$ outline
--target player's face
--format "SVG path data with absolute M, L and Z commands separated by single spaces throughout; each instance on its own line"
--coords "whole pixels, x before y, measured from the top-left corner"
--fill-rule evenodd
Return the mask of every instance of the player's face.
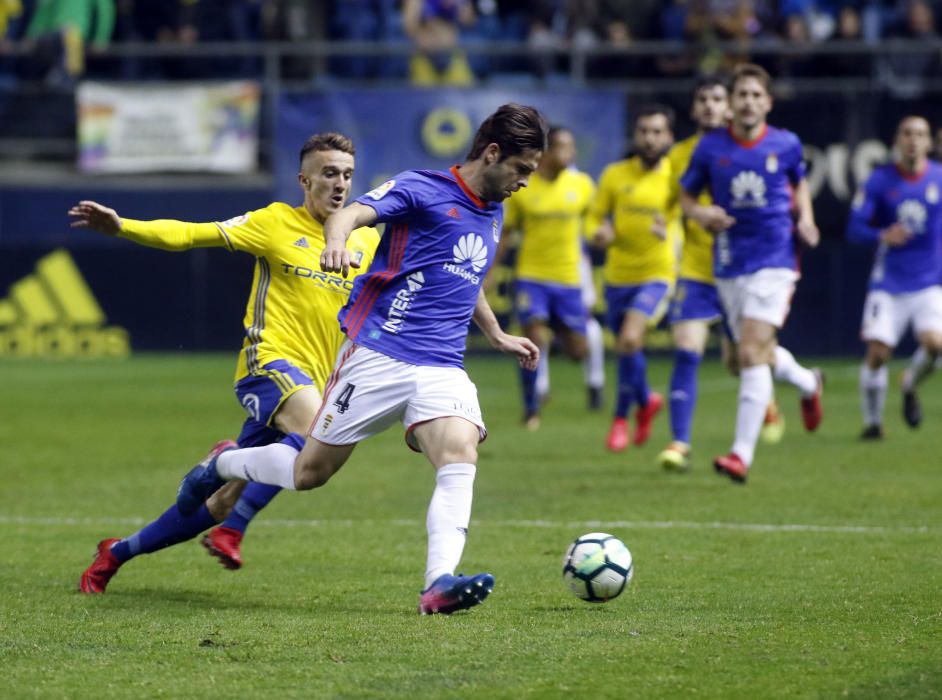
M 542 157 L 542 162 L 554 169 L 562 170 L 572 165 L 576 157 L 576 151 L 575 140 L 571 132 L 563 130 L 555 132 L 547 150 Z
M 927 157 L 932 147 L 929 125 L 924 118 L 917 117 L 911 117 L 903 120 L 899 125 L 896 137 L 896 147 L 902 159 L 911 163 L 915 163 Z
M 350 192 L 354 170 L 354 156 L 341 150 L 311 151 L 305 157 L 298 178 L 304 194 L 304 204 L 314 218 L 322 223 L 331 214 L 343 208 Z
M 718 128 L 723 126 L 728 122 L 730 109 L 727 89 L 721 85 L 711 85 L 699 89 L 695 94 L 691 113 L 693 121 L 697 124 L 700 129 L 707 130 Z
M 742 77 L 734 85 L 731 99 L 732 119 L 741 128 L 750 129 L 764 123 L 768 114 L 771 110 L 772 102 L 771 97 L 759 79 L 752 77 Z
M 487 201 L 496 202 L 501 202 L 515 192 L 528 184 L 529 178 L 538 166 L 542 155 L 542 151 L 530 149 L 516 155 L 489 163 L 483 172 L 482 198 Z
M 673 138 L 667 117 L 662 114 L 655 114 L 639 118 L 636 124 L 633 137 L 635 150 L 647 164 L 653 163 L 660 159 L 666 150 L 670 147 Z

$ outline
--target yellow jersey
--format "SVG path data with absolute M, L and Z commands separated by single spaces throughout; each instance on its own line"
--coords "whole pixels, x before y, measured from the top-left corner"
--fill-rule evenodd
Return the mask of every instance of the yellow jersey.
M 672 284 L 676 275 L 676 233 L 671 233 L 671 220 L 676 216 L 675 191 L 672 185 L 671 165 L 667 158 L 663 158 L 651 169 L 646 168 L 639 157 L 635 156 L 606 166 L 599 181 L 597 194 L 590 208 L 588 235 L 592 235 L 604 218 L 611 216 L 615 237 L 607 252 L 604 273 L 605 282 L 610 285 L 629 286 L 655 281 L 662 281 Z M 651 230 L 656 214 L 664 217 L 668 225 L 668 234 L 665 240 L 660 239 Z
M 266 207 L 222 222 L 194 223 L 170 220 L 141 221 L 123 218 L 120 236 L 142 244 L 167 250 L 185 250 L 197 247 L 223 247 L 252 254 L 256 259 L 253 281 L 244 319 L 245 336 L 235 375 L 236 382 L 251 374 L 265 374 L 264 365 L 275 360 L 285 360 L 307 373 L 322 391 L 343 338 L 337 318 L 353 287 L 353 278 L 370 267 L 380 237 L 374 228 L 356 229 L 346 245 L 361 266 L 345 279 L 338 274 L 321 272 L 319 259 L 325 244 L 322 224 L 316 221 L 303 206 L 295 208 L 283 203 L 274 203 Z
M 595 187 L 591 177 L 577 170 L 562 170 L 555 180 L 550 181 L 535 173 L 531 176 L 528 186 L 515 192 L 504 204 L 504 229 L 521 229 L 522 238 L 516 259 L 516 274 L 518 278 L 569 286 L 579 286 L 582 238 L 588 206 L 594 194 Z
M 679 277 L 714 284 L 713 265 L 713 250 L 714 238 L 712 234 L 693 220 L 685 218 L 683 228 L 683 242 L 680 258 Z M 667 156 L 671 162 L 675 189 L 680 190 L 679 180 L 686 170 L 695 149 L 702 135 L 698 133 L 674 145 Z M 706 187 L 698 196 L 698 203 L 708 205 L 713 203 Z

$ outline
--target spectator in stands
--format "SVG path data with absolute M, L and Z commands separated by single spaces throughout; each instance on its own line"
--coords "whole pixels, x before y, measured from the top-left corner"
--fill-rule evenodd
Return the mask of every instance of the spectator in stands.
M 38 78 L 57 83 L 69 82 L 83 74 L 85 69 L 85 49 L 87 44 L 91 51 L 105 49 L 109 44 L 114 26 L 115 10 L 113 0 L 37 0 L 34 10 L 26 30 L 26 39 L 33 44 L 33 53 L 26 67 L 27 77 Z
M 851 53 L 840 53 L 838 54 L 826 54 L 821 59 L 819 72 L 824 75 L 839 77 L 865 77 L 870 75 L 872 62 L 869 54 Z M 837 15 L 835 32 L 830 41 L 837 46 L 845 43 L 863 41 L 863 27 L 861 15 L 857 8 L 849 4 L 842 7 Z
M 710 74 L 731 69 L 734 65 L 749 60 L 748 50 L 751 40 L 762 33 L 765 25 L 773 21 L 772 9 L 766 0 L 690 0 L 686 17 L 685 32 L 689 39 L 709 45 L 717 41 L 735 41 L 741 43 L 744 50 L 733 52 L 707 48 L 699 63 L 700 73 Z
M 921 93 L 923 78 L 937 74 L 940 67 L 939 57 L 935 49 L 927 46 L 889 54 L 885 63 L 887 84 L 899 97 L 911 97 Z M 932 7 L 926 0 L 908 0 L 902 20 L 890 33 L 891 37 L 929 44 L 938 37 L 935 28 L 935 19 Z
M 598 34 L 606 46 L 613 48 L 629 49 L 636 40 L 649 37 L 656 17 L 658 3 L 653 3 L 646 0 L 600 0 L 596 25 Z M 650 75 L 652 70 L 648 60 L 641 57 L 623 54 L 600 57 L 592 62 L 590 68 L 590 77 L 615 78 L 629 78 Z
M 784 17 L 782 21 L 782 35 L 787 48 L 801 49 L 801 53 L 795 54 L 781 54 L 777 60 L 777 75 L 783 78 L 803 78 L 810 77 L 821 72 L 817 66 L 818 57 L 812 54 L 812 43 L 810 29 L 805 13 L 793 13 Z
M 459 47 L 460 28 L 473 26 L 475 19 L 475 12 L 471 0 L 403 0 L 403 26 L 407 35 L 412 39 L 416 49 L 410 64 L 410 79 L 415 85 L 424 86 L 442 85 L 463 86 L 471 85 L 475 79 L 464 52 Z

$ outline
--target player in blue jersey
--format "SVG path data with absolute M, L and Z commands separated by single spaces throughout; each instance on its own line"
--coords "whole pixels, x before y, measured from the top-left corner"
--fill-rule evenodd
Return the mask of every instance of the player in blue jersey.
M 338 316 L 346 337 L 325 390 L 324 402 L 305 440 L 296 434 L 277 445 L 224 452 L 194 468 L 182 481 L 177 501 L 182 513 L 190 512 L 228 479 L 244 479 L 303 491 L 324 485 L 344 464 L 358 442 L 402 421 L 408 446 L 424 453 L 436 470 L 436 485 L 427 514 L 428 552 L 425 581 L 419 604 L 420 613 L 448 613 L 482 603 L 494 585 L 493 575 L 454 576 L 468 533 L 478 444 L 486 435 L 475 387 L 462 368 L 469 322 L 473 319 L 496 349 L 515 355 L 523 367 L 536 368 L 540 352 L 532 340 L 503 333 L 486 299 L 481 285 L 496 252 L 502 225 L 502 201 L 527 184 L 546 147 L 546 123 L 531 106 L 503 105 L 480 125 L 465 163 L 445 171 L 415 170 L 400 173 L 328 219 L 321 269 L 344 274 L 357 265 L 344 247 L 351 230 L 381 222 L 387 225 L 370 271 L 357 279 L 349 301 Z
M 783 325 L 798 276 L 792 229 L 804 244 L 813 247 L 820 242 L 802 159 L 801 143 L 793 133 L 768 126 L 766 119 L 772 107 L 769 76 L 763 68 L 746 63 L 735 71 L 731 84 L 732 123 L 728 129 L 718 129 L 704 135 L 694 152 L 688 169 L 681 179 L 681 204 L 685 214 L 714 234 L 714 275 L 729 330 L 737 344 L 740 385 L 735 436 L 731 452 L 714 460 L 716 470 L 741 483 L 745 481 L 772 392 L 772 364 L 776 364 L 777 329 Z M 806 429 L 815 430 L 821 419 L 821 377 L 819 371 L 806 371 L 793 378 L 800 387 Z M 697 195 L 707 187 L 714 203 L 698 204 Z M 797 225 L 792 218 L 792 194 L 798 209 Z
M 882 416 L 887 388 L 887 363 L 903 333 L 911 325 L 922 351 L 915 356 L 910 368 L 903 375 L 903 399 L 904 418 L 911 427 L 917 427 L 921 421 L 921 410 L 916 393 L 916 386 L 933 371 L 936 358 L 942 353 L 942 287 L 939 282 L 942 271 L 942 165 L 929 160 L 931 145 L 930 126 L 924 117 L 907 116 L 899 123 L 895 138 L 896 161 L 875 169 L 855 198 L 848 225 L 848 237 L 852 242 L 877 244 L 877 251 L 864 308 L 861 335 L 868 347 L 860 373 L 860 390 L 864 424 L 861 439 L 879 439 L 883 437 Z

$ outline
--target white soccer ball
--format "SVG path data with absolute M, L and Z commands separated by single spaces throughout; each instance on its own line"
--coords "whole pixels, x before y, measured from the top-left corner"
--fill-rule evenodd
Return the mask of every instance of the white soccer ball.
M 586 601 L 601 603 L 616 597 L 623 591 L 633 575 L 633 566 L 632 555 L 624 543 L 612 535 L 604 533 L 590 533 L 577 538 L 568 549 L 563 560 L 563 579 L 574 595 Z

